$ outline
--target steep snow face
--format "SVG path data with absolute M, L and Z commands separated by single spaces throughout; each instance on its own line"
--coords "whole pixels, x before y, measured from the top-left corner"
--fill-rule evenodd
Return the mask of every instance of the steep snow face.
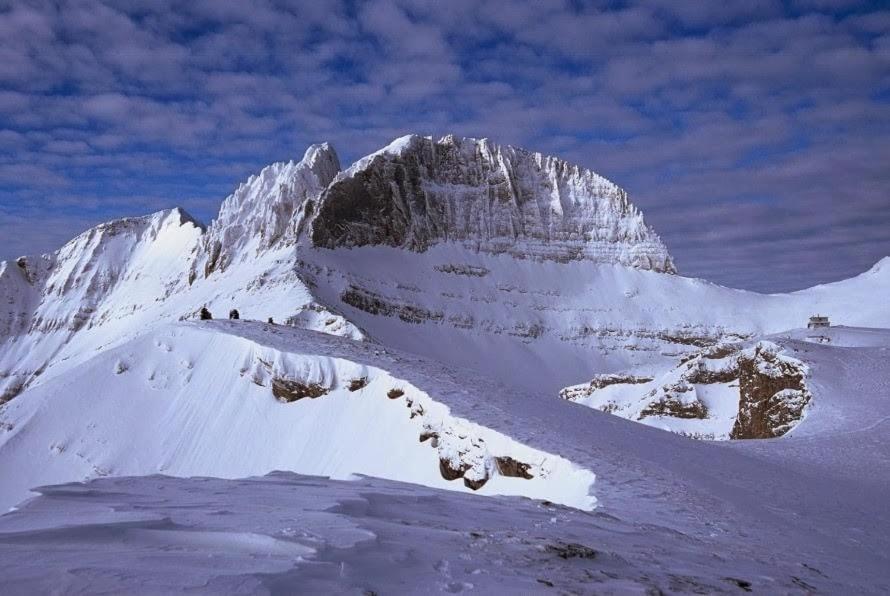
M 342 174 L 323 193 L 311 232 L 314 245 L 328 248 L 373 245 L 398 246 L 421 252 L 440 242 L 456 242 L 478 251 L 531 259 L 565 261 L 579 260 L 623 265 L 663 272 L 675 272 L 673 261 L 664 245 L 621 188 L 595 173 L 559 159 L 511 147 L 495 145 L 486 139 L 460 139 L 449 135 L 437 141 L 414 135 L 400 138 L 387 147 L 362 159 Z
M 351 342 L 336 343 L 325 353 L 317 332 L 287 333 L 287 328 L 242 321 L 231 323 L 206 322 L 166 325 L 110 350 L 104 350 L 65 375 L 37 383 L 0 412 L 0 511 L 27 497 L 28 489 L 37 485 L 120 474 L 237 477 L 286 470 L 344 478 L 360 473 L 481 494 L 517 494 L 590 509 L 596 500 L 588 494 L 595 476 L 561 457 L 523 445 L 503 434 L 452 414 L 447 406 L 435 399 L 436 387 L 428 378 L 426 390 L 383 369 L 350 359 Z M 251 338 L 281 338 L 278 344 L 259 343 Z M 227 332 L 238 328 L 244 336 Z
M 324 143 L 309 147 L 299 162 L 284 162 L 272 164 L 239 186 L 237 190 L 223 201 L 219 214 L 210 227 L 202 243 L 202 249 L 196 260 L 193 278 L 198 275 L 208 276 L 214 271 L 227 269 L 235 259 L 248 259 L 256 256 L 257 251 L 268 249 L 276 245 L 294 244 L 306 215 L 307 201 L 316 197 L 334 178 L 340 170 L 338 155 L 330 144 Z
M 43 283 L 48 276 L 55 262 L 54 255 L 45 255 L 35 258 L 21 257 L 17 260 L 0 262 L 0 304 L 3 309 L 0 319 L 0 340 L 26 331 L 31 325 L 32 316 L 40 300 Z
M 62 247 L 55 257 L 55 264 L 45 281 L 44 297 L 35 314 L 31 329 L 44 332 L 64 328 L 75 331 L 85 326 L 126 315 L 145 307 L 150 300 L 167 297 L 183 287 L 183 273 L 189 264 L 189 253 L 201 231 L 199 225 L 182 210 L 174 209 L 144 217 L 120 219 L 92 228 Z M 103 302 L 117 289 L 125 286 L 127 299 L 117 301 L 103 309 Z
M 11 399 L 41 373 L 73 335 L 107 325 L 123 325 L 132 334 L 139 333 L 139 320 L 185 287 L 191 254 L 201 234 L 201 227 L 182 210 L 174 209 L 143 217 L 120 219 L 100 225 L 78 236 L 53 254 L 35 258 L 23 258 L 0 265 L 0 290 L 9 307 L 0 319 L 0 401 Z M 107 336 L 98 340 L 94 348 L 113 339 Z

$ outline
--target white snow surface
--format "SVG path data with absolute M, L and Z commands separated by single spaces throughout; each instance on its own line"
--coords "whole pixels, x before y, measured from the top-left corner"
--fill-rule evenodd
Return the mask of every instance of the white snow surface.
M 472 465 L 466 477 L 492 477 L 480 490 L 480 494 L 523 494 L 590 510 L 596 502 L 588 493 L 595 476 L 564 459 L 520 445 L 502 434 L 449 414 L 449 408 L 406 380 L 393 377 L 385 370 L 349 359 L 368 352 L 350 342 L 320 344 L 325 336 L 309 331 L 294 334 L 292 328 L 241 321 L 188 323 L 164 327 L 89 359 L 67 374 L 37 385 L 22 399 L 13 400 L 2 412 L 3 431 L 0 435 L 0 508 L 8 508 L 23 499 L 32 486 L 110 475 L 163 474 L 182 476 L 207 475 L 232 478 L 283 470 L 342 478 L 358 473 L 468 491 L 460 481 L 446 481 L 439 473 L 439 458 Z M 274 399 L 271 387 L 274 378 L 295 379 L 324 386 L 329 392 L 324 396 L 285 404 Z M 509 478 L 495 473 L 493 456 L 507 456 L 531 465 L 532 480 Z M 423 431 L 437 432 L 437 449 L 418 440 Z M 367 385 L 350 392 L 349 381 L 361 378 Z M 386 396 L 394 388 L 405 394 L 396 400 Z M 440 392 L 427 378 L 431 394 Z

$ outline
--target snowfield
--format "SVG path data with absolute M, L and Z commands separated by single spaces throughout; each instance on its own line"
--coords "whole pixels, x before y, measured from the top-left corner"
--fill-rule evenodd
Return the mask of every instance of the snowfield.
M 599 175 L 561 160 L 482 140 L 407 136 L 343 170 L 330 144 L 312 145 L 300 161 L 272 164 L 237 188 L 206 228 L 179 209 L 101 224 L 51 254 L 0 263 L 0 507 L 0 555 L 4 594 L 95 592 L 312 593 L 535 593 L 551 589 L 571 593 L 890 593 L 890 307 L 890 256 L 855 278 L 788 294 L 761 295 L 678 276 L 672 257 L 623 190 Z M 814 314 L 831 316 L 830 329 L 801 329 Z M 217 319 L 197 320 L 205 306 Z
M 477 489 L 482 494 L 519 494 L 591 510 L 595 501 L 588 493 L 595 475 L 562 458 L 521 445 L 502 434 L 450 414 L 449 408 L 410 382 L 393 376 L 377 366 L 397 357 L 375 348 L 292 328 L 248 322 L 207 322 L 172 325 L 101 353 L 70 372 L 31 389 L 28 399 L 14 400 L 3 410 L 0 438 L 0 475 L 6 479 L 0 491 L 0 507 L 7 508 L 22 500 L 30 487 L 100 476 L 150 474 L 236 478 L 283 470 L 342 478 L 358 473 L 446 488 L 470 490 L 459 478 L 485 483 Z M 285 404 L 275 399 L 275 383 L 289 380 L 320 388 L 325 394 Z M 511 477 L 498 470 L 497 456 L 528 464 L 527 478 Z M 440 459 L 456 470 L 468 466 L 455 480 L 446 480 L 440 471 Z M 440 392 L 433 379 L 424 379 L 433 396 Z M 466 391 L 463 400 L 479 399 Z
M 802 342 L 786 344 L 813 367 L 814 407 L 799 428 L 781 439 L 718 444 L 689 440 L 546 395 L 523 392 L 428 360 L 371 344 L 286 327 L 241 321 L 192 323 L 123 346 L 82 367 L 66 386 L 40 385 L 9 404 L 3 412 L 4 442 L 0 450 L 3 478 L 32 473 L 26 483 L 3 485 L 7 504 L 20 497 L 29 485 L 98 475 L 91 466 L 115 465 L 103 473 L 239 476 L 280 468 L 344 477 L 363 468 L 382 476 L 456 489 L 443 494 L 428 488 L 390 485 L 379 495 L 362 484 L 282 477 L 245 481 L 157 479 L 105 480 L 84 489 L 40 489 L 48 493 L 0 520 L 0 544 L 7 546 L 23 591 L 50 581 L 42 570 L 78 566 L 78 575 L 49 576 L 72 589 L 90 577 L 113 591 L 155 586 L 154 581 L 197 582 L 209 591 L 304 585 L 339 591 L 437 586 L 441 590 L 497 585 L 501 573 L 522 573 L 508 584 L 535 590 L 539 579 L 567 590 L 602 581 L 605 590 L 738 591 L 737 579 L 765 592 L 846 591 L 881 593 L 890 587 L 886 544 L 890 470 L 885 425 L 890 416 L 887 398 L 852 408 L 847 423 L 828 433 L 818 431 L 851 396 L 837 369 L 870 370 L 868 391 L 890 385 L 885 346 L 838 348 Z M 437 478 L 435 451 L 419 442 L 407 408 L 379 393 L 357 397 L 358 418 L 340 408 L 353 397 L 335 394 L 284 404 L 238 371 L 247 367 L 244 345 L 264 359 L 321 377 L 335 373 L 341 381 L 360 374 L 374 378 L 362 391 L 389 388 L 398 379 L 448 408 L 448 414 L 487 429 L 493 446 L 521 459 L 540 453 L 567 463 L 547 487 L 522 478 L 503 478 L 513 486 L 491 484 L 474 493 L 459 482 Z M 577 495 L 582 484 L 597 498 L 595 517 L 536 502 L 493 500 L 480 494 L 507 493 L 538 497 Z M 212 391 L 181 391 L 184 381 L 199 383 L 202 365 L 182 359 L 193 348 L 206 355 L 221 378 Z M 162 555 L 171 546 L 191 557 L 217 557 L 245 577 Z M 101 555 L 126 546 L 139 556 L 162 549 L 148 569 Z M 357 524 L 376 548 L 342 545 L 341 525 Z M 597 557 L 557 554 L 571 543 L 598 551 Z M 122 381 L 137 376 L 118 391 L 97 388 L 98 376 Z M 47 539 L 60 547 L 36 560 L 26 554 Z M 432 543 L 421 559 L 405 564 L 398 555 Z M 320 509 L 345 517 L 318 530 Z M 284 354 L 286 345 L 315 355 L 310 362 Z M 237 503 L 269 499 L 258 512 Z M 156 362 L 137 362 L 143 343 Z M 167 377 L 150 379 L 150 372 L 161 363 Z M 328 560 L 338 566 L 338 573 L 319 572 Z M 300 488 L 307 481 L 318 491 L 313 498 Z M 473 549 L 478 539 L 487 554 L 478 559 Z M 236 512 L 217 522 L 216 510 Z M 153 382 L 142 397 L 134 387 Z M 219 388 L 254 385 L 253 391 Z M 149 569 L 169 569 L 151 579 Z M 404 520 L 421 526 L 408 533 Z M 135 523 L 126 510 L 139 512 Z M 188 499 L 198 499 L 194 514 Z

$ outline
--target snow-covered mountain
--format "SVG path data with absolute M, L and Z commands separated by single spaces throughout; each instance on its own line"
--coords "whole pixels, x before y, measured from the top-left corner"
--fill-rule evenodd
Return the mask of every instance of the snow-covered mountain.
M 763 296 L 664 273 L 676 271 L 669 253 L 621 188 L 592 172 L 555 158 L 481 140 L 446 137 L 439 140 L 411 135 L 399 139 L 342 171 L 335 151 L 328 143 L 309 147 L 301 161 L 272 164 L 235 190 L 206 231 L 180 209 L 106 223 L 82 234 L 53 254 L 0 263 L 0 292 L 7 307 L 0 317 L 0 395 L 8 401 L 43 375 L 64 371 L 90 352 L 139 335 L 149 324 L 195 317 L 202 305 L 223 316 L 235 307 L 247 318 L 278 321 L 355 338 L 371 338 L 457 366 L 471 366 L 504 382 L 556 395 L 563 387 L 587 381 L 595 375 L 630 370 L 656 377 L 680 355 L 720 342 L 801 326 L 813 312 L 830 313 L 836 322 L 853 325 L 890 325 L 890 314 L 874 298 L 890 284 L 886 260 L 858 278 L 787 295 Z
M 438 140 L 411 134 L 362 159 L 338 177 L 320 197 L 312 232 L 313 245 L 331 248 L 377 245 L 401 247 L 421 252 L 438 243 L 456 243 L 484 253 L 507 254 L 520 259 L 567 261 L 578 260 L 618 264 L 656 271 L 675 272 L 674 264 L 665 246 L 629 200 L 625 191 L 598 174 L 556 158 L 507 146 L 498 146 L 485 139 L 459 139 L 451 135 Z
M 300 161 L 272 164 L 236 189 L 207 228 L 179 209 L 101 224 L 51 254 L 0 263 L 0 445 L 0 507 L 15 505 L 36 485 L 110 476 L 160 474 L 236 478 L 281 470 L 345 478 L 357 473 L 466 493 L 523 496 L 626 516 L 615 524 L 660 524 L 665 536 L 687 531 L 702 543 L 680 556 L 697 558 L 714 546 L 714 531 L 733 534 L 723 546 L 746 558 L 738 528 L 745 525 L 773 538 L 796 527 L 791 505 L 815 491 L 808 520 L 824 515 L 834 498 L 827 486 L 843 478 L 864 517 L 835 515 L 828 531 L 833 537 L 879 514 L 865 497 L 872 480 L 810 457 L 841 446 L 879 471 L 877 494 L 887 494 L 886 443 L 877 429 L 886 419 L 881 386 L 890 373 L 878 365 L 890 345 L 884 333 L 861 328 L 890 327 L 890 256 L 856 278 L 788 294 L 760 295 L 681 276 L 664 245 L 623 190 L 595 173 L 555 158 L 483 140 L 410 136 L 399 139 L 343 170 L 330 144 L 312 145 Z M 812 334 L 798 330 L 817 312 L 846 327 Z M 875 549 L 890 522 L 882 518 L 854 539 Z M 720 447 L 677 435 L 724 439 L 782 437 L 777 441 L 730 441 Z M 197 321 L 202 306 L 221 319 L 237 308 L 241 321 Z M 867 360 L 877 376 L 858 383 L 868 400 L 851 387 Z M 851 432 L 869 440 L 869 454 L 847 444 Z M 807 571 L 807 582 L 837 586 Z M 676 518 L 667 524 L 659 512 L 664 504 Z M 793 538 L 763 545 L 799 547 Z M 776 530 L 761 518 L 776 515 Z
M 79 235 L 53 254 L 36 257 L 22 257 L 13 262 L 0 262 L 0 291 L 5 306 L 0 323 L 0 402 L 10 399 L 19 393 L 51 365 L 63 359 L 66 348 L 77 350 L 75 338 L 88 334 L 95 339 L 94 349 L 115 337 L 141 333 L 145 325 L 156 320 L 157 307 L 187 287 L 186 280 L 194 249 L 202 235 L 202 227 L 180 208 L 147 216 L 122 219 L 102 224 Z

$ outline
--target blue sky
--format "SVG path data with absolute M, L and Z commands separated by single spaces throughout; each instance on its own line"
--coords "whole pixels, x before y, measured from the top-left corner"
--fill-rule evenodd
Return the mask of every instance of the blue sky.
M 429 0 L 286 2 L 122 0 L 115 2 L 0 2 L 0 259 L 55 249 L 81 230 L 104 220 L 180 205 L 207 222 L 236 184 L 269 162 L 299 158 L 310 142 L 332 141 L 345 164 L 405 133 L 473 135 L 554 154 L 592 168 L 626 188 L 672 251 L 682 273 L 759 291 L 783 291 L 856 275 L 890 252 L 890 12 L 882 4 L 844 0 L 753 0 L 734 2 L 647 0 L 621 2 Z

